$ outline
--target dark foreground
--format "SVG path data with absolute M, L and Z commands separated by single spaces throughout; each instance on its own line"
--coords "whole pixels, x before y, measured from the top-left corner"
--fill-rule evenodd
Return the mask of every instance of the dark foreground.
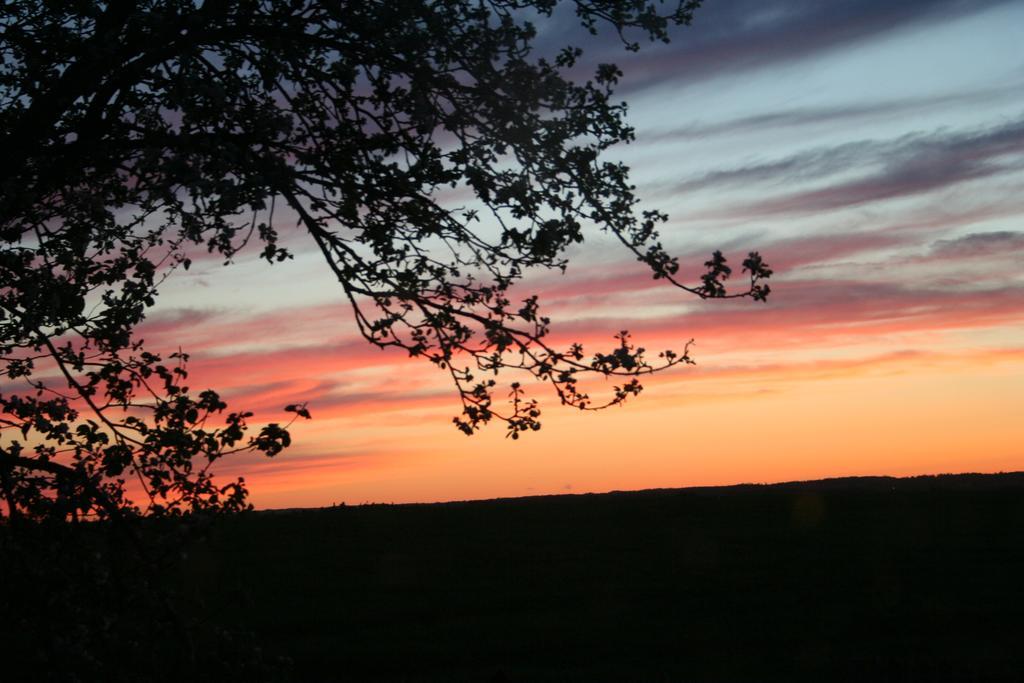
M 222 521 L 208 540 L 190 552 L 183 577 L 216 616 L 252 630 L 271 652 L 290 656 L 299 681 L 766 681 L 773 680 L 1024 681 L 1024 473 L 895 479 L 865 478 L 794 484 L 549 497 L 431 505 L 384 505 L 254 513 Z

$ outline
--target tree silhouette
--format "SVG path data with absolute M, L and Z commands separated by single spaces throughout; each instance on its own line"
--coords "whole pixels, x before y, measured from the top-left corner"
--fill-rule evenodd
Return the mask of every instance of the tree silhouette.
M 688 24 L 699 1 L 602 0 L 278 1 L 111 0 L 106 2 L 5 2 L 0 27 L 0 130 L 5 162 L 0 168 L 0 357 L 3 361 L 0 484 L 6 517 L 67 520 L 244 508 L 246 493 L 243 480 L 217 485 L 209 466 L 231 452 L 254 451 L 273 456 L 289 445 L 288 424 L 271 423 L 249 436 L 246 411 L 229 412 L 217 392 L 188 388 L 185 352 L 163 356 L 146 349 L 133 334 L 171 271 L 189 268 L 197 247 L 227 262 L 251 241 L 270 264 L 292 256 L 279 237 L 285 229 L 309 235 L 333 272 L 366 341 L 380 347 L 399 347 L 448 371 L 463 405 L 455 425 L 468 434 L 498 418 L 513 438 L 540 427 L 538 403 L 512 382 L 508 404 L 494 400 L 499 372 L 515 369 L 550 385 L 562 403 L 585 411 L 616 405 L 641 391 L 640 376 L 691 361 L 686 348 L 650 356 L 623 332 L 609 351 L 554 347 L 536 296 L 512 302 L 508 290 L 532 268 L 565 270 L 565 251 L 590 229 L 609 232 L 659 279 L 700 298 L 748 297 L 764 301 L 771 272 L 756 252 L 746 256 L 742 291 L 726 292 L 730 266 L 718 251 L 689 285 L 657 234 L 665 214 L 640 209 L 624 164 L 601 160 L 603 150 L 634 137 L 611 93 L 621 73 L 605 63 L 588 79 L 577 78 L 582 50 L 567 46 L 547 58 L 535 56 L 536 27 L 566 5 L 592 33 L 608 24 L 630 51 L 643 39 L 666 41 L 671 24 Z M 605 399 L 590 398 L 578 382 L 587 374 L 621 379 Z M 439 198 L 444 191 L 469 198 L 456 208 Z M 292 405 L 293 417 L 310 417 L 305 405 Z

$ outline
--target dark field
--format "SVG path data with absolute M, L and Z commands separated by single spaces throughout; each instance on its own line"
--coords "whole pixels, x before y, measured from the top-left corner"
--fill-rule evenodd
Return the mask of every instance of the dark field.
M 897 479 L 867 478 L 793 484 L 550 497 L 432 505 L 385 505 L 254 513 L 222 521 L 205 542 L 191 550 L 183 577 L 217 618 L 248 628 L 272 652 L 290 657 L 299 681 L 766 681 L 770 680 L 947 681 L 1024 680 L 1024 473 Z

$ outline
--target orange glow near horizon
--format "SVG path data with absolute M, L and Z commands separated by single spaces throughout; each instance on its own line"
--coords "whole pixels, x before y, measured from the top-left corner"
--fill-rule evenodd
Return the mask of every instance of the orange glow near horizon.
M 987 354 L 972 360 L 928 357 L 909 360 L 756 371 L 701 378 L 683 371 L 648 383 L 646 394 L 632 404 L 595 414 L 583 414 L 553 405 L 547 408 L 542 431 L 515 442 L 505 438 L 499 424 L 468 439 L 449 425 L 455 397 L 396 408 L 327 411 L 294 430 L 301 450 L 270 461 L 235 462 L 231 469 L 246 475 L 255 505 L 266 508 L 320 506 L 338 502 L 423 502 L 515 496 L 797 480 L 856 475 L 907 475 L 970 471 L 1007 471 L 1024 469 L 1018 406 L 1024 405 L 1024 352 Z M 346 451 L 331 453 L 340 444 Z

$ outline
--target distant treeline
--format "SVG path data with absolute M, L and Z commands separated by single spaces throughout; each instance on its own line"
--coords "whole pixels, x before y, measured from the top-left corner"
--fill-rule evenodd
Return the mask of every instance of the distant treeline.
M 911 477 L 857 477 L 808 482 L 554 496 L 418 505 L 355 505 L 321 509 L 256 512 L 222 519 L 205 541 L 192 547 L 178 575 L 183 592 L 233 628 L 250 630 L 269 656 L 288 658 L 294 680 L 314 682 L 593 681 L 1017 681 L 1023 668 L 1024 580 L 1024 473 Z

